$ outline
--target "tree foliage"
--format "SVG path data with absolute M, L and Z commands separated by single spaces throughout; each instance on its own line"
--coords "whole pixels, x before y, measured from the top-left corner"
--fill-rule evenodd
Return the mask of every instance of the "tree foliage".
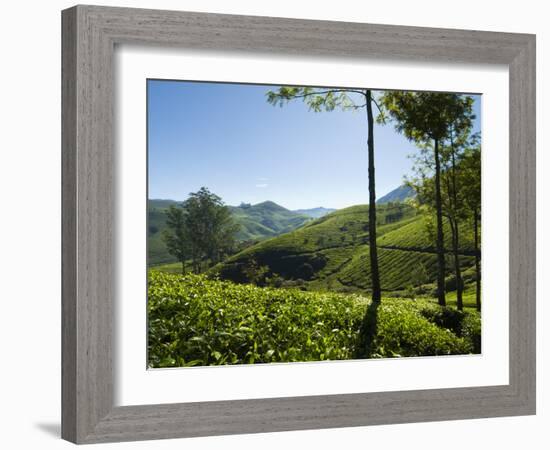
M 171 205 L 166 213 L 166 223 L 168 228 L 164 231 L 162 236 L 169 253 L 176 258 L 182 265 L 182 273 L 185 273 L 185 261 L 190 251 L 190 244 L 187 238 L 186 229 L 185 214 L 183 208 Z
M 481 169 L 479 162 L 480 148 L 478 144 L 478 136 L 474 135 L 463 141 L 455 141 L 453 145 L 442 145 L 441 150 L 442 211 L 445 218 L 453 218 L 458 222 L 467 220 L 470 215 L 470 210 L 479 208 L 481 199 Z M 429 143 L 420 147 L 418 154 L 410 155 L 414 162 L 412 171 L 414 175 L 406 178 L 405 184 L 415 190 L 416 196 L 413 202 L 417 208 L 430 214 L 435 214 L 435 185 L 433 156 L 432 158 L 433 146 Z
M 440 304 L 445 306 L 445 254 L 443 229 L 444 203 L 443 198 L 446 191 L 448 195 L 447 219 L 449 219 L 453 235 L 453 247 L 455 255 L 455 269 L 459 288 L 457 298 L 458 308 L 462 307 L 461 295 L 460 266 L 458 251 L 458 229 L 456 213 L 459 209 L 458 203 L 459 197 L 456 185 L 456 139 L 466 139 L 470 134 L 475 116 L 473 112 L 473 98 L 464 95 L 448 93 L 399 91 L 387 91 L 381 96 L 380 101 L 384 108 L 379 115 L 378 120 L 386 122 L 386 114 L 393 120 L 396 130 L 418 145 L 423 152 L 418 160 L 424 162 L 422 169 L 422 177 L 426 180 L 425 173 L 433 168 L 434 175 L 433 182 L 435 187 L 431 191 L 428 184 L 424 189 L 426 194 L 433 193 L 436 217 L 436 243 L 438 258 L 437 296 Z M 426 156 L 427 150 L 433 147 L 433 159 Z M 451 161 L 450 167 L 445 165 L 446 161 Z M 449 176 L 442 180 L 442 173 Z
M 469 147 L 462 155 L 460 162 L 461 168 L 460 175 L 462 188 L 464 199 L 463 205 L 470 213 L 470 217 L 474 214 L 480 215 L 481 211 L 481 149 L 479 145 Z
M 293 100 L 300 99 L 304 101 L 311 111 L 318 112 L 326 111 L 329 112 L 339 108 L 343 110 L 357 110 L 366 106 L 365 91 L 350 89 L 322 89 L 307 87 L 282 86 L 277 91 L 267 91 L 267 100 L 270 104 L 281 107 Z
M 221 198 L 203 186 L 198 192 L 190 193 L 187 200 L 179 207 L 171 206 L 167 213 L 167 224 L 168 228 L 162 236 L 170 253 L 177 258 L 185 267 L 185 261 L 189 259 L 192 261 L 194 272 L 201 272 L 203 262 L 216 263 L 235 246 L 235 235 L 239 229 L 233 218 L 229 209 L 223 203 Z
M 431 140 L 443 141 L 449 138 L 450 134 L 453 129 L 459 130 L 470 129 L 475 116 L 472 111 L 473 103 L 473 97 L 458 94 L 431 92 L 387 91 L 380 97 L 380 102 L 383 107 L 378 116 L 378 122 L 385 122 L 388 117 L 394 120 L 396 130 L 415 143 L 424 143 Z

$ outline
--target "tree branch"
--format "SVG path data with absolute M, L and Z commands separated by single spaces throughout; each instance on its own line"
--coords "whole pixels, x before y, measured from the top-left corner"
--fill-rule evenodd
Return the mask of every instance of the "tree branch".
M 291 97 L 286 97 L 280 94 L 277 93 L 274 95 L 280 98 L 289 100 L 297 98 L 304 98 L 309 96 L 320 95 L 337 92 L 349 92 L 356 93 L 362 95 L 366 98 L 366 94 L 363 92 L 358 90 L 350 89 L 328 89 L 330 90 L 322 91 L 311 92 L 304 94 L 298 95 L 294 95 Z
M 374 97 L 371 97 L 379 112 L 380 113 L 382 113 L 382 109 L 381 108 Z M 385 124 L 385 120 L 384 118 L 384 122 Z

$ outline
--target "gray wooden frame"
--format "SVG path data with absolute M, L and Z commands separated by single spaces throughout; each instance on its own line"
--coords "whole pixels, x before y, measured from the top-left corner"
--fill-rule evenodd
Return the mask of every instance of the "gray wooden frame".
M 535 414 L 535 39 L 534 35 L 334 22 L 88 6 L 76 6 L 62 12 L 62 210 L 62 438 L 78 443 L 87 443 L 356 426 L 380 424 Z M 510 342 L 510 379 L 508 385 L 481 387 L 278 398 L 266 399 L 114 407 L 112 356 L 114 283 L 113 238 L 114 195 L 113 162 L 115 149 L 113 139 L 113 51 L 117 43 L 134 43 L 173 47 L 284 54 L 363 58 L 368 57 L 421 61 L 505 64 L 509 67 L 510 95 Z

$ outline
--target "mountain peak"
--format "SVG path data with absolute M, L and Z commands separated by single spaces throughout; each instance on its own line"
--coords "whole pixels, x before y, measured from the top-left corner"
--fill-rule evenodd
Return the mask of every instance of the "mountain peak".
M 252 206 L 254 207 L 267 208 L 265 209 L 284 211 L 288 211 L 287 209 L 270 200 L 266 200 L 266 201 L 258 203 Z
M 414 198 L 415 194 L 414 189 L 407 185 L 402 185 L 397 188 L 391 191 L 377 200 L 376 203 L 380 204 L 392 202 L 402 202 L 409 198 Z

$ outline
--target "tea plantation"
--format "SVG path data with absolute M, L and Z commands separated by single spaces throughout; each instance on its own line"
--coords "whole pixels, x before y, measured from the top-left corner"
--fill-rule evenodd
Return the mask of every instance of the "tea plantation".
M 454 309 L 441 307 L 429 300 L 414 300 L 385 297 L 379 305 L 356 293 L 345 294 L 331 292 L 262 287 L 208 278 L 204 275 L 177 275 L 150 270 L 148 290 L 148 320 L 149 324 L 148 365 L 154 368 L 211 365 L 331 360 L 480 353 L 480 315 L 474 311 L 461 312 Z

